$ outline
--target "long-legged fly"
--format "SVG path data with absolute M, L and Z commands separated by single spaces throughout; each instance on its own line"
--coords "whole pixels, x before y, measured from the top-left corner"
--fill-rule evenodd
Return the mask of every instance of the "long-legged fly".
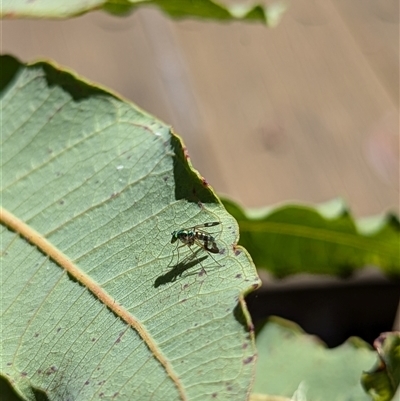
M 220 224 L 220 222 L 209 222 L 203 224 L 197 225 L 190 228 L 181 229 L 171 232 L 171 244 L 172 244 L 179 240 L 182 244 L 178 248 L 188 246 L 191 250 L 194 257 L 197 253 L 197 251 L 195 252 L 190 248 L 194 245 L 198 246 L 198 250 L 202 249 L 210 253 L 215 254 L 220 253 L 220 250 L 216 242 L 215 237 L 211 235 L 202 228 L 205 228 L 215 226 Z

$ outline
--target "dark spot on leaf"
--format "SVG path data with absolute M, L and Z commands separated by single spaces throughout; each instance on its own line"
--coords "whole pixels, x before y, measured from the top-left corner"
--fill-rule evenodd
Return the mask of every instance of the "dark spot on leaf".
M 239 256 L 241 253 L 241 251 L 237 249 L 236 248 L 234 252 L 235 256 Z
M 216 398 L 217 397 L 217 393 L 213 393 L 212 396 L 212 398 Z
M 39 335 L 39 333 L 35 333 L 34 336 L 34 337 L 38 337 Z
M 185 285 L 184 283 L 183 289 L 187 289 L 189 286 L 189 285 L 187 282 Z
M 228 385 L 227 387 L 227 391 L 232 391 L 232 389 L 233 389 L 231 385 Z
M 248 325 L 249 332 L 252 333 L 254 332 L 254 327 L 253 323 L 250 322 Z
M 103 392 L 99 394 L 99 397 L 103 398 L 104 394 Z
M 187 301 L 186 297 L 184 300 L 183 298 L 180 302 L 182 303 Z
M 247 358 L 243 361 L 244 364 L 248 364 L 252 362 L 254 360 L 254 356 L 251 356 Z
M 85 385 L 89 385 L 90 382 L 88 380 L 83 384 Z
M 25 377 L 26 375 L 27 377 L 27 373 L 25 372 L 21 372 L 21 376 Z
M 60 200 L 59 203 L 61 205 L 63 205 L 65 203 L 64 200 Z
M 210 186 L 209 185 L 206 179 L 203 177 L 202 180 L 203 185 L 206 187 Z
M 190 157 L 188 151 L 186 147 L 183 147 L 183 152 L 186 159 L 190 159 Z
M 253 284 L 252 287 L 253 289 L 257 289 L 259 286 L 259 284 L 257 283 Z
M 248 347 L 248 343 L 243 343 L 242 345 L 242 349 L 246 349 Z
M 7 366 L 11 366 L 12 364 L 13 363 L 9 362 L 8 361 Z
M 36 372 L 39 374 L 43 373 L 42 372 L 42 370 L 40 369 Z
M 55 373 L 57 370 L 58 369 L 54 366 L 50 367 L 46 372 L 46 375 L 50 376 L 50 375 Z
M 234 277 L 238 279 L 242 277 L 242 275 L 240 274 L 238 274 Z
M 57 332 L 60 332 L 61 331 L 61 327 L 58 327 L 57 330 Z
M 98 385 L 100 386 L 104 384 L 105 382 L 105 380 L 103 380 L 99 382 Z
M 91 341 L 94 342 L 96 341 L 96 338 L 92 338 Z
M 117 391 L 115 394 L 114 392 L 113 398 L 116 398 L 119 394 Z
M 164 177 L 163 178 L 164 182 L 166 182 L 168 180 L 168 176 Z

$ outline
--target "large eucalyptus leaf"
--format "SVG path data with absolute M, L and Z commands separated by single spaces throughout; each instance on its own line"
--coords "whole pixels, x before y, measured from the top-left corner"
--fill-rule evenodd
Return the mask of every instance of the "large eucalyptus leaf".
M 383 216 L 375 216 L 358 221 L 354 220 L 341 200 L 335 200 L 314 207 L 302 205 L 284 205 L 255 210 L 245 210 L 230 200 L 224 198 L 223 202 L 228 211 L 235 217 L 239 224 L 241 235 L 240 242 L 250 253 L 257 267 L 267 269 L 279 277 L 297 273 L 332 274 L 345 275 L 351 273 L 355 269 L 370 265 L 379 266 L 386 274 L 400 275 L 400 225 L 398 217 L 389 213 Z
M 255 354 L 250 322 L 242 296 L 260 283 L 247 252 L 236 246 L 238 231 L 236 222 L 225 210 L 211 190 L 191 167 L 179 140 L 168 127 L 129 103 L 58 68 L 43 62 L 26 66 L 9 57 L 1 57 L 1 157 L 2 169 L 1 192 L 1 375 L 23 399 L 34 400 L 39 393 L 51 400 L 86 400 L 102 399 L 125 400 L 245 400 L 253 373 Z M 204 228 L 203 235 L 214 237 L 219 253 L 211 254 L 201 247 L 200 235 L 190 248 L 178 239 L 181 249 L 171 242 L 171 232 L 209 222 L 219 222 L 214 227 Z
M 295 400 L 330 401 L 370 401 L 369 397 L 362 388 L 361 377 L 363 370 L 369 369 L 376 359 L 376 355 L 369 345 L 360 339 L 352 338 L 337 348 L 329 349 L 317 338 L 306 334 L 294 323 L 278 318 L 271 318 L 257 335 L 257 347 L 259 356 L 252 400 L 272 400 L 274 396 L 280 396 Z
M 269 6 L 240 4 L 225 5 L 213 0 L 197 0 L 193 1 L 183 0 L 122 0 L 118 1 L 112 0 L 91 0 L 87 1 L 75 0 L 64 1 L 62 0 L 37 0 L 32 2 L 21 0 L 2 0 L 1 16 L 8 18 L 26 17 L 35 18 L 66 18 L 71 17 L 91 11 L 101 9 L 116 15 L 122 15 L 135 11 L 138 7 L 147 6 L 159 8 L 168 15 L 173 18 L 195 18 L 219 20 L 225 21 L 236 20 L 259 22 L 273 26 L 278 23 L 286 7 L 283 1 L 278 0 Z

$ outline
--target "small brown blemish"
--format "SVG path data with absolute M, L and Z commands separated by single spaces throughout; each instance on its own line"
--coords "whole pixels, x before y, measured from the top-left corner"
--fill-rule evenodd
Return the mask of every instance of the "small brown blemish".
M 85 385 L 89 385 L 90 382 L 88 380 L 83 384 Z
M 21 376 L 26 377 L 27 375 L 27 373 L 25 372 L 21 372 Z
M 39 335 L 39 333 L 35 333 L 34 336 L 34 337 L 38 337 Z
M 232 391 L 232 389 L 233 389 L 231 385 L 228 385 L 227 387 L 227 391 Z
M 96 341 L 96 338 L 92 338 L 91 341 L 94 342 Z
M 58 327 L 57 330 L 57 332 L 60 332 L 61 331 L 61 327 Z
M 248 364 L 252 362 L 254 360 L 254 356 L 251 356 L 243 360 L 243 362 L 244 364 Z
M 235 276 L 236 279 L 240 279 L 242 277 L 242 273 L 241 275 L 240 273 Z
M 57 371 L 57 368 L 54 366 L 51 367 L 51 368 L 46 371 L 46 375 L 48 375 L 49 376 Z
M 117 392 L 113 394 L 113 398 L 116 398 L 119 394 L 119 392 Z
M 213 393 L 212 396 L 212 398 L 215 398 L 213 399 L 217 398 L 217 393 Z
M 239 256 L 241 253 L 241 251 L 237 249 L 235 249 L 234 252 L 235 256 Z
M 246 349 L 248 347 L 248 343 L 243 343 L 242 345 L 242 349 Z
M 186 147 L 183 147 L 183 152 L 186 159 L 190 159 L 190 157 L 188 151 Z
M 121 341 L 121 339 L 124 333 L 122 331 L 119 335 L 118 340 L 117 338 L 116 343 L 120 343 Z
M 65 203 L 64 200 L 60 200 L 59 203 L 61 205 L 63 205 Z
M 250 322 L 248 325 L 249 332 L 252 333 L 254 332 L 254 327 L 253 323 Z
M 206 179 L 205 179 L 203 176 L 202 181 L 203 186 L 208 187 L 209 185 Z

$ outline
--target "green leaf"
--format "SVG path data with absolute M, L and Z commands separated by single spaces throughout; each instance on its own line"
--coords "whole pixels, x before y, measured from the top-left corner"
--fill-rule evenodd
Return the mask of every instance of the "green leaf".
M 256 340 L 258 352 L 258 360 L 256 372 L 256 378 L 253 390 L 255 394 L 275 396 L 283 396 L 297 400 L 330 401 L 348 400 L 355 401 L 370 401 L 369 397 L 364 391 L 361 385 L 360 378 L 363 371 L 374 362 L 376 355 L 369 345 L 357 338 L 353 338 L 335 349 L 327 349 L 323 343 L 314 336 L 307 335 L 294 323 L 278 318 L 271 318 L 258 334 Z
M 249 252 L 258 268 L 264 268 L 269 270 L 279 277 L 297 273 L 303 273 L 347 275 L 355 269 L 370 265 L 379 266 L 386 274 L 400 275 L 400 224 L 397 216 L 389 214 L 384 216 L 365 219 L 356 223 L 346 208 L 340 200 L 336 200 L 314 207 L 299 205 L 286 205 L 273 208 L 245 211 L 239 206 L 230 200 L 224 198 L 223 203 L 227 209 L 238 221 L 240 229 L 240 242 Z
M 374 343 L 374 347 L 376 348 L 379 358 L 379 362 L 372 371 L 364 373 L 362 377 L 362 384 L 368 393 L 374 401 L 386 401 L 395 400 L 394 396 L 400 385 L 400 332 L 389 332 L 381 335 Z
M 255 269 L 246 251 L 236 246 L 238 231 L 236 222 L 225 210 L 212 191 L 189 165 L 180 141 L 167 126 L 129 103 L 54 66 L 43 62 L 26 66 L 9 57 L 2 57 L 0 61 L 1 79 L 2 153 L 1 208 L 1 375 L 23 399 L 74 400 L 108 399 L 129 400 L 179 400 L 208 399 L 231 400 L 234 393 L 238 400 L 246 398 L 254 369 L 254 348 L 251 323 L 243 299 L 244 294 L 260 285 Z M 178 249 L 170 240 L 172 231 L 212 221 L 221 223 L 212 231 L 221 253 L 213 255 L 195 244 Z
M 135 11 L 138 7 L 149 6 L 158 8 L 168 15 L 172 18 L 195 18 L 225 21 L 241 20 L 251 22 L 260 22 L 274 27 L 280 20 L 286 8 L 285 2 L 278 0 L 267 7 L 260 5 L 250 6 L 244 3 L 238 3 L 228 6 L 221 4 L 217 1 L 211 0 L 198 0 L 194 1 L 182 0 L 92 0 L 84 2 L 80 0 L 70 0 L 67 2 L 60 0 L 43 1 L 28 2 L 19 0 L 3 0 L 1 12 L 1 16 L 5 18 L 19 18 L 23 17 L 36 18 L 66 18 L 78 15 L 94 10 L 103 10 L 116 15 L 124 15 Z

